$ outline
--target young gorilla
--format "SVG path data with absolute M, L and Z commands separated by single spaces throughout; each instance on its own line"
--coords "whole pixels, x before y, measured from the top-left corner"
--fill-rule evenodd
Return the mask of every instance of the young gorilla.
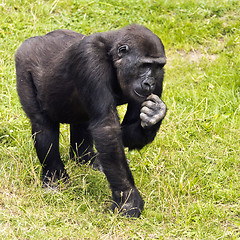
M 28 39 L 22 44 L 15 55 L 18 93 L 24 110 L 31 121 L 33 135 L 37 154 L 43 169 L 43 186 L 53 185 L 60 179 L 67 180 L 68 176 L 63 163 L 60 158 L 59 149 L 59 123 L 70 123 L 71 157 L 79 156 L 83 162 L 93 161 L 95 157 L 93 146 L 93 141 L 98 152 L 97 158 L 109 182 L 112 192 L 113 201 L 112 210 L 118 209 L 123 215 L 138 217 L 143 209 L 143 201 L 136 187 L 124 153 L 124 147 L 139 149 L 153 140 L 166 113 L 166 106 L 161 99 L 163 77 L 164 73 L 163 67 L 166 62 L 164 47 L 160 39 L 148 29 L 139 25 L 130 25 L 120 30 L 98 33 L 87 36 L 68 30 L 57 30 L 49 33 L 44 36 L 39 36 Z M 116 106 L 128 103 L 127 112 L 120 126 Z

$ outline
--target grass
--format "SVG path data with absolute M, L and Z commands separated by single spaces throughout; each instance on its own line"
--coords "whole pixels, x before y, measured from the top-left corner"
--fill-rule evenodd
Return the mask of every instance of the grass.
M 240 17 L 239 13 L 240 5 L 239 0 L 170 0 L 87 1 L 75 0 L 61 1 L 2 0 L 0 4 L 0 162 L 0 239 L 180 239 L 240 239 L 240 233 L 240 69 Z M 168 107 L 168 113 L 154 142 L 140 151 L 126 152 L 137 185 L 145 201 L 145 209 L 139 219 L 130 219 L 122 218 L 110 212 L 111 193 L 104 175 L 85 166 L 79 166 L 69 160 L 68 153 L 69 144 L 68 125 L 61 126 L 61 153 L 71 179 L 70 186 L 62 186 L 58 192 L 46 192 L 41 189 L 40 175 L 41 169 L 32 144 L 29 122 L 22 110 L 17 96 L 15 84 L 14 53 L 24 39 L 36 35 L 40 35 L 59 28 L 67 28 L 87 34 L 119 28 L 134 22 L 143 24 L 156 33 L 162 40 L 165 46 L 168 59 L 165 78 L 163 99 Z M 125 113 L 122 106 L 119 110 L 121 116 Z

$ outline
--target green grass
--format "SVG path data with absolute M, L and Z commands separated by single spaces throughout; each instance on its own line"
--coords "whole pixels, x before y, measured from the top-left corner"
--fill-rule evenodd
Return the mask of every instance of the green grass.
M 78 0 L 60 1 L 2 0 L 0 4 L 0 189 L 0 239 L 240 239 L 240 67 L 240 4 L 238 0 L 172 0 L 84 1 Z M 69 143 L 68 126 L 62 125 L 61 146 L 61 153 L 71 179 L 70 185 L 64 186 L 57 192 L 45 192 L 41 188 L 40 175 L 41 169 L 33 147 L 29 122 L 22 110 L 17 96 L 15 84 L 14 53 L 24 39 L 36 35 L 40 35 L 59 28 L 67 28 L 87 34 L 119 28 L 133 22 L 146 25 L 161 38 L 165 46 L 168 59 L 165 78 L 163 99 L 168 107 L 168 113 L 154 142 L 140 151 L 126 152 L 137 185 L 145 201 L 145 209 L 139 219 L 128 219 L 119 217 L 110 212 L 111 193 L 104 175 L 86 166 L 79 166 L 69 160 L 68 153 Z M 118 109 L 122 117 L 124 111 L 123 107 Z

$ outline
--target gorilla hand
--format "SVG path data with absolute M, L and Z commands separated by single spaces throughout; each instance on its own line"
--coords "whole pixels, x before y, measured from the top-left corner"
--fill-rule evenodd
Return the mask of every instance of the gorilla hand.
M 132 217 L 139 217 L 143 209 L 144 202 L 141 197 L 139 192 L 136 187 L 132 188 L 132 189 L 124 191 L 113 191 L 113 203 L 111 209 L 112 207 L 113 212 L 116 212 L 123 216 Z
M 147 128 L 152 126 L 154 125 L 164 118 L 166 114 L 167 108 L 165 104 L 157 95 L 153 94 L 147 97 L 147 99 L 143 102 L 142 107 L 140 113 L 141 125 L 143 128 Z

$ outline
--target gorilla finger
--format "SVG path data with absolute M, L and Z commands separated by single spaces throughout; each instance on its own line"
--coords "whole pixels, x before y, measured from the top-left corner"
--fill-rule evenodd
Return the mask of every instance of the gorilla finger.
M 142 121 L 141 122 L 142 129 L 143 128 L 149 127 L 149 123 Z
M 164 102 L 162 102 L 157 104 L 150 101 L 146 102 L 143 103 L 145 104 L 142 104 L 143 108 L 142 106 L 141 112 L 144 112 L 148 114 L 149 115 L 153 116 L 159 114 L 163 114 L 163 116 L 166 112 L 167 108 Z M 145 112 L 145 108 L 146 108 L 150 109 L 146 112 Z
M 148 118 L 143 121 L 141 121 L 141 125 L 143 128 L 150 127 L 156 124 L 158 121 L 156 118 Z
M 165 103 L 159 98 L 158 97 L 157 95 L 158 101 L 159 102 L 154 102 L 156 103 L 152 105 L 153 107 L 152 108 L 157 110 L 158 108 L 160 112 L 160 110 L 166 112 L 167 108 Z
M 146 122 L 146 120 L 147 122 L 149 118 L 148 115 L 147 115 L 144 113 L 140 113 L 140 118 L 141 120 Z
M 161 120 L 162 119 L 160 119 L 157 117 L 150 117 L 147 115 L 143 113 L 142 114 L 141 112 L 140 117 L 142 121 L 141 120 L 141 125 L 143 128 L 152 126 L 154 125 Z
M 148 100 L 146 102 L 145 100 L 142 104 L 142 107 L 147 107 L 151 109 L 155 109 L 156 107 L 156 103 L 152 102 L 154 101 Z
M 154 110 L 149 108 L 145 106 L 143 107 L 142 107 L 140 111 L 142 112 L 140 113 L 145 113 L 146 115 L 153 116 L 155 112 L 156 111 L 152 111 Z
M 165 104 L 162 100 L 160 104 L 161 112 L 164 112 L 162 113 L 166 114 L 167 108 L 166 104 Z
M 160 97 L 155 94 L 152 94 L 148 96 L 147 99 L 148 100 L 150 100 L 156 103 L 158 103 L 162 101 Z
M 149 108 L 156 109 L 163 109 L 165 112 L 167 108 L 166 105 L 157 95 L 152 94 L 148 97 L 149 99 L 144 102 L 143 102 L 142 106 L 148 106 Z
M 161 110 L 161 112 L 153 117 L 153 121 L 156 122 L 154 124 L 158 122 L 164 118 L 166 114 L 164 113 L 166 112 L 162 112 Z
M 157 118 L 151 118 L 149 121 L 150 125 L 152 126 L 159 122 L 159 119 Z

